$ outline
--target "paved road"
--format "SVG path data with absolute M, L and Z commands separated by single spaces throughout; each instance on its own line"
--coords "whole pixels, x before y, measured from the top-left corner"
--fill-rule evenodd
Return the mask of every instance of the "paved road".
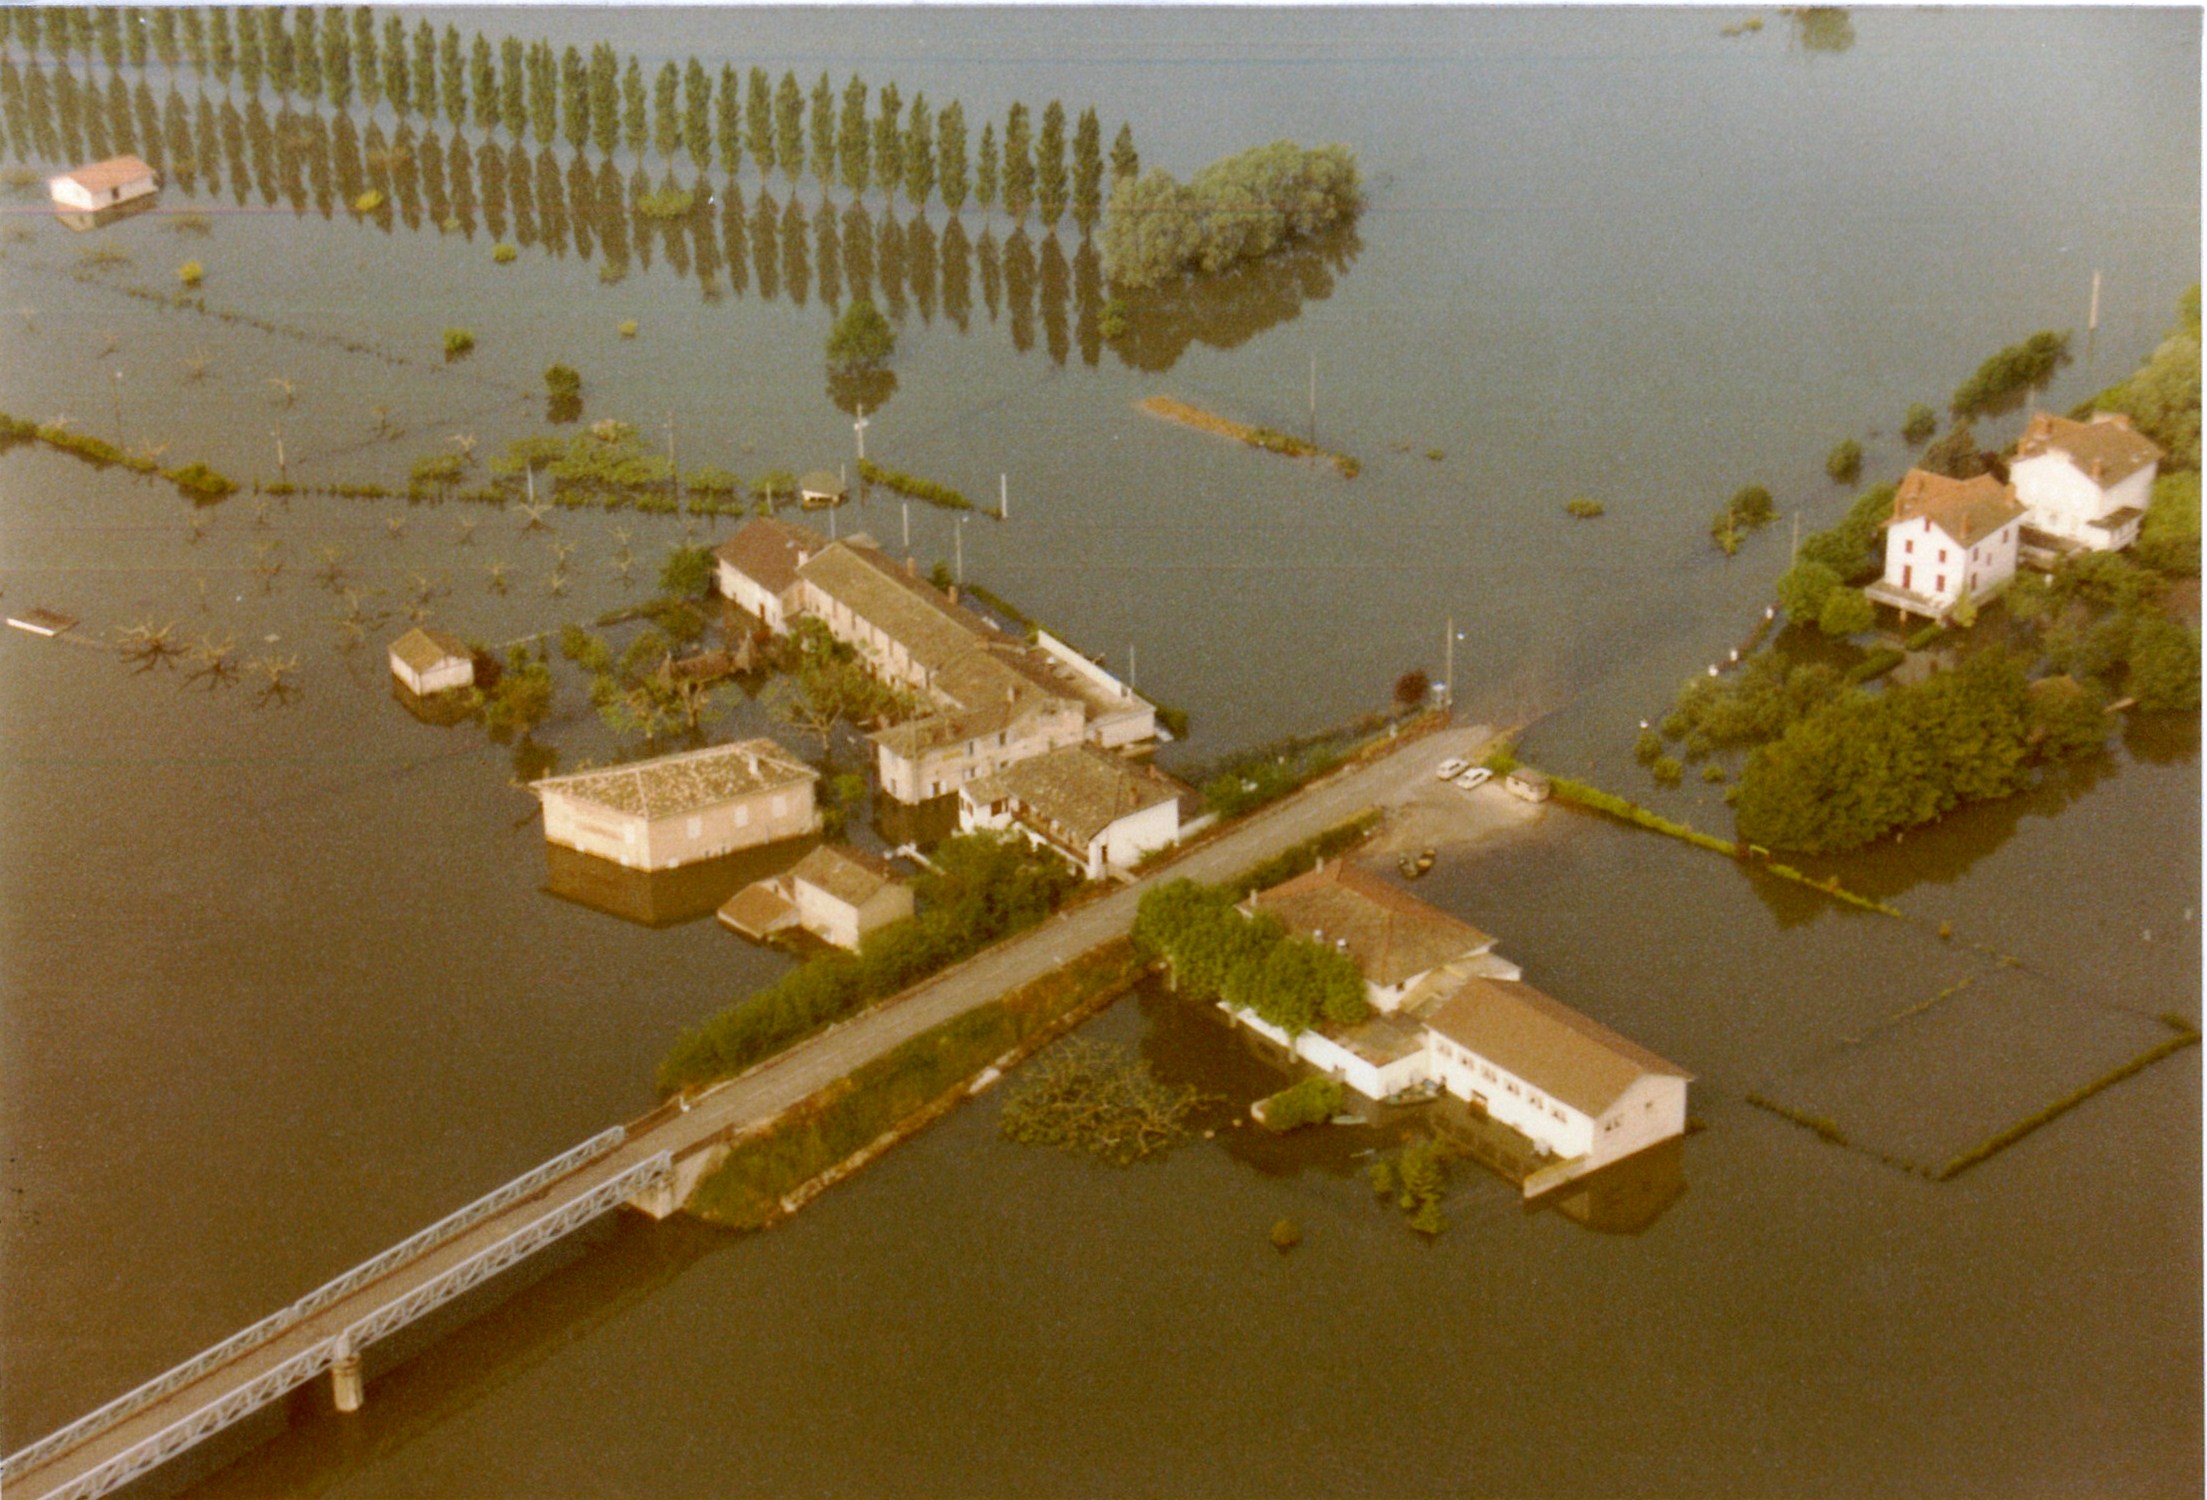
M 1493 735 L 1483 726 L 1443 730 L 1254 815 L 1238 827 L 1136 883 L 1069 911 L 700 1095 L 687 1110 L 663 1109 L 632 1124 L 625 1143 L 237 1357 L 132 1417 L 22 1475 L 10 1475 L 9 1494 L 38 1498 L 62 1490 L 116 1456 L 246 1387 L 395 1301 L 555 1214 L 620 1175 L 665 1152 L 679 1158 L 730 1132 L 756 1126 L 920 1033 L 1017 988 L 1127 931 L 1141 895 L 1152 883 L 1183 876 L 1209 882 L 1224 880 L 1371 807 L 1397 802 L 1428 779 L 1443 756 L 1474 754 Z

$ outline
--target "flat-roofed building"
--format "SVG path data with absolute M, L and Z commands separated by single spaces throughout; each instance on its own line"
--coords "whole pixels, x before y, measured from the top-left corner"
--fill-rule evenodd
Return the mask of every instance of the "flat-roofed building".
M 960 788 L 960 827 L 966 831 L 1015 829 L 1038 845 L 1057 851 L 1088 879 L 1102 878 L 1109 870 L 1130 868 L 1146 854 L 1175 844 L 1179 834 L 1179 801 L 1187 788 L 1164 774 L 1088 744 L 1076 744 L 1018 761 Z
M 667 869 L 810 833 L 817 827 L 814 792 L 818 774 L 770 739 L 761 738 L 539 780 L 530 785 L 542 802 L 547 840 L 636 869 Z

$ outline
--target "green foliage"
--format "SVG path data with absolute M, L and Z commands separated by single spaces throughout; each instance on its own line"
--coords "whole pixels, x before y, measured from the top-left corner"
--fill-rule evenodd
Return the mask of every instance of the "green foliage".
M 1649 766 L 1650 773 L 1657 783 L 1664 786 L 1677 786 L 1682 779 L 1683 767 L 1678 758 L 1665 754 L 1656 758 Z
M 1869 599 L 1858 589 L 1841 586 L 1832 589 L 1826 596 L 1817 614 L 1818 627 L 1824 635 L 1835 638 L 1845 638 L 1871 629 L 1875 622 L 1875 610 Z
M 2131 626 L 2123 688 L 2125 695 L 2136 698 L 2140 709 L 2153 712 L 2195 712 L 2200 706 L 2201 643 L 2199 633 L 2161 614 L 2142 614 Z
M 195 288 L 201 286 L 204 276 L 204 267 L 196 260 L 188 260 L 178 268 L 177 275 L 180 282 L 186 287 Z M 2195 514 L 2196 512 L 2196 485 L 2195 487 Z
M 2011 408 L 2026 390 L 2045 385 L 2060 366 L 2069 362 L 2069 333 L 2041 330 L 1987 358 L 1953 394 L 1949 409 L 1959 418 L 1995 413 Z
M 445 354 L 448 359 L 460 357 L 472 351 L 475 346 L 475 338 L 470 330 L 463 328 L 446 328 L 443 333 L 442 343 Z
M 1662 735 L 1654 728 L 1642 728 L 1636 738 L 1634 752 L 1636 761 L 1643 766 L 1651 765 L 1664 754 L 1664 741 Z
M 1323 1021 L 1337 1025 L 1353 1025 L 1368 1015 L 1363 979 L 1353 960 L 1335 949 L 1300 935 L 1279 935 L 1260 954 L 1245 950 L 1226 974 L 1219 994 L 1229 1005 L 1254 1012 L 1259 1017 L 1293 1036 Z M 1243 923 L 1253 928 L 1261 918 Z
M 1891 485 L 1877 485 L 1858 494 L 1840 524 L 1802 539 L 1798 562 L 1816 564 L 1830 570 L 1841 582 L 1853 584 L 1877 572 L 1881 566 L 1882 528 L 1892 512 L 1895 490 Z M 1804 623 L 1815 617 L 1814 611 L 1793 616 Z M 1816 596 L 1816 608 L 1821 608 L 1821 595 Z
M 553 682 L 544 651 L 524 645 L 512 649 L 492 689 L 486 694 L 476 689 L 475 696 L 485 723 L 495 736 L 525 734 L 549 715 L 553 700 Z
M 1061 860 L 1016 838 L 974 833 L 946 840 L 932 855 L 935 867 L 918 882 L 919 916 L 869 933 L 855 954 L 839 950 L 819 955 L 683 1035 L 659 1066 L 657 1083 L 662 1096 L 730 1076 L 825 1025 L 900 990 L 1006 936 L 1040 922 L 1077 883 Z
M 1864 658 L 1845 673 L 1843 680 L 1846 685 L 1852 686 L 1875 680 L 1899 666 L 1906 658 L 1905 653 L 1892 647 L 1880 646 L 1869 652 Z
M 1380 814 L 1371 811 L 1329 828 L 1241 872 L 1222 888 L 1235 894 L 1265 889 L 1312 868 L 1319 862 L 1343 853 L 1361 843 L 1380 822 Z
M 1828 453 L 1825 463 L 1826 472 L 1835 482 L 1852 484 L 1859 475 L 1863 453 L 1858 441 L 1850 438 L 1840 442 Z
M 207 466 L 203 461 L 196 461 L 162 472 L 187 497 L 197 501 L 217 500 L 237 491 L 237 483 Z
M 954 101 L 942 111 L 939 123 L 938 167 L 941 195 L 945 208 L 954 215 L 961 209 L 969 193 L 966 122 L 961 102 Z
M 1848 693 L 1796 723 L 1780 740 L 1757 749 L 1747 763 L 1737 804 L 1741 837 L 1766 846 L 1822 852 L 1852 849 L 1896 829 L 1919 825 L 1966 801 L 2004 795 L 2026 784 L 2030 696 L 2019 664 L 2004 653 L 1988 651 L 1919 683 L 1889 685 L 1881 694 Z
M 660 588 L 665 595 L 677 598 L 702 598 L 710 593 L 715 578 L 715 564 L 712 551 L 700 546 L 677 546 L 672 549 L 660 575 Z
M 1260 1114 L 1264 1128 L 1283 1133 L 1308 1125 L 1326 1122 L 1341 1111 L 1345 1097 L 1343 1085 L 1322 1075 L 1313 1075 L 1261 1101 Z
M 1749 528 L 1760 527 L 1775 518 L 1776 512 L 1773 498 L 1767 489 L 1758 485 L 1748 485 L 1736 491 L 1727 503 L 1726 510 L 1740 526 Z
M 1577 519 L 1593 519 L 1605 515 L 1605 505 L 1588 497 L 1581 496 L 1569 499 L 1564 508 L 1569 515 Z
M 1778 578 L 1776 589 L 1777 601 L 1791 619 L 1804 623 L 1818 620 L 1827 599 L 1842 586 L 1842 577 L 1834 569 L 1820 562 L 1804 559 Z
M 1054 229 L 1061 218 L 1067 205 L 1069 192 L 1069 172 L 1066 157 L 1065 112 L 1061 102 L 1053 100 L 1045 107 L 1036 147 L 1036 186 L 1037 204 L 1043 226 Z
M 1908 408 L 1901 429 L 1901 435 L 1904 441 L 1912 446 L 1923 443 L 1936 432 L 1938 420 L 1936 411 L 1927 404 L 1915 403 Z
M 582 378 L 575 369 L 562 363 L 555 363 L 545 368 L 544 377 L 549 397 L 555 401 L 572 400 L 579 398 L 582 388 Z
M 1970 479 L 1988 471 L 1970 423 L 1966 420 L 1958 422 L 1946 433 L 1924 450 L 1915 466 L 1928 472 L 1956 479 Z
M 501 242 L 493 247 L 492 256 L 494 263 L 502 265 L 514 263 L 518 258 L 519 253 L 517 248 L 511 244 Z
M 2167 451 L 2162 470 L 2200 470 L 2201 396 L 2201 357 L 2199 288 L 2195 283 L 2180 302 L 2179 320 L 2140 368 L 2127 379 L 2097 396 L 2090 405 L 2096 410 L 2126 413 L 2139 430 Z
M 846 307 L 829 335 L 826 346 L 827 359 L 831 369 L 844 372 L 868 370 L 878 367 L 894 353 L 895 335 L 887 320 L 868 298 L 856 298 Z
M 1102 247 L 1110 280 L 1122 288 L 1154 287 L 1185 274 L 1214 274 L 1234 265 L 1262 258 L 1289 243 L 1353 218 L 1361 206 L 1361 188 L 1353 154 L 1345 146 L 1331 145 L 1305 150 L 1283 140 L 1214 162 L 1183 185 L 1160 169 L 1114 183 Z
M 1103 201 L 1103 157 L 1099 122 L 1094 107 L 1083 109 L 1077 123 L 1073 144 L 1072 189 L 1072 213 L 1076 226 L 1084 237 L 1090 233 L 1101 214 Z
M 2111 722 L 2106 713 L 2107 695 L 2096 685 L 2064 675 L 2032 682 L 2028 713 L 2027 739 L 2041 758 L 2058 761 L 2103 748 Z
M 2169 576 L 2199 576 L 2201 560 L 2200 503 L 2200 473 L 2195 469 L 2161 473 L 2154 484 L 2150 506 L 2142 522 L 2134 554 L 2140 562 Z
M 970 510 L 974 508 L 971 501 L 959 491 L 948 486 L 879 465 L 868 459 L 859 459 L 858 472 L 863 480 L 942 508 L 952 510 Z
M 562 657 L 594 675 L 608 674 L 613 668 L 613 661 L 609 645 L 603 638 L 592 634 L 575 624 L 570 623 L 562 627 L 558 640 L 558 648 Z

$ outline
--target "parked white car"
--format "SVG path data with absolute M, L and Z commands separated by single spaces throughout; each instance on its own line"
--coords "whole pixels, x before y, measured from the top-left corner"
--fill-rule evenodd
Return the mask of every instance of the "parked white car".
M 1463 758 L 1452 756 L 1441 762 L 1437 769 L 1437 779 L 1444 781 L 1451 781 L 1463 773 L 1469 767 L 1469 762 Z
M 1491 779 L 1492 773 L 1488 768 L 1477 767 L 1466 771 L 1455 779 L 1455 785 L 1465 791 L 1473 791 Z

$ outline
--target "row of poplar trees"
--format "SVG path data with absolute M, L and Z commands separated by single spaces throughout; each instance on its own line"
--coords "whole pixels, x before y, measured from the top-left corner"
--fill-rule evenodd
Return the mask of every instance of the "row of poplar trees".
M 72 57 L 143 68 L 150 53 L 169 69 L 187 62 L 199 76 L 257 93 L 265 81 L 282 98 L 389 106 L 401 118 L 447 119 L 547 145 L 562 137 L 575 150 L 687 153 L 699 170 L 738 174 L 747 157 L 764 179 L 779 171 L 794 184 L 809 171 L 825 190 L 839 183 L 856 195 L 878 186 L 886 199 L 924 207 L 935 194 L 954 213 L 970 199 L 1023 223 L 1031 211 L 1053 229 L 1068 212 L 1085 235 L 1102 215 L 1107 164 L 1095 109 L 1083 109 L 1068 138 L 1065 109 L 1054 99 L 1042 111 L 1038 130 L 1026 105 L 1011 105 L 1000 138 L 994 121 L 984 122 L 972 157 L 963 105 L 953 101 L 937 115 L 921 93 L 907 107 L 893 82 L 874 92 L 855 74 L 837 95 L 825 70 L 807 94 L 792 71 L 773 82 L 764 68 L 721 67 L 716 80 L 697 59 L 663 63 L 647 89 L 642 65 L 605 43 L 555 53 L 551 42 L 462 36 L 455 26 L 377 17 L 364 5 L 349 10 L 271 7 L 20 7 L 9 10 L 0 45 L 67 65 Z M 1140 157 L 1123 122 L 1108 155 L 1113 182 L 1137 176 Z

